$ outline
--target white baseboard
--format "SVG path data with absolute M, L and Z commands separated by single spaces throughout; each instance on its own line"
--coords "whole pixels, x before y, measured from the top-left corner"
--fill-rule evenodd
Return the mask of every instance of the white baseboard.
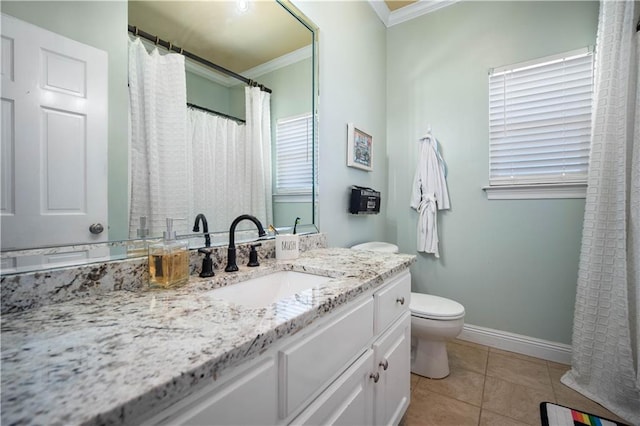
M 571 346 L 564 344 L 531 337 L 508 332 L 471 325 L 465 324 L 462 332 L 458 337 L 458 339 L 480 344 L 487 346 L 522 354 L 569 365 L 571 364 Z

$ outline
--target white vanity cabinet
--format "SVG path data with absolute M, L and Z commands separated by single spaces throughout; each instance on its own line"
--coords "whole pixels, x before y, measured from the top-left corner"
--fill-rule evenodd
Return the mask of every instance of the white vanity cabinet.
M 410 381 L 410 273 L 406 270 L 385 281 L 382 286 L 365 294 L 271 348 L 257 358 L 222 374 L 219 381 L 187 397 L 153 417 L 146 420 L 143 424 L 255 425 L 268 425 L 330 425 L 379 425 L 398 424 L 409 403 Z
M 372 337 L 362 349 L 363 355 L 350 365 L 344 373 L 315 399 L 292 423 L 296 425 L 318 424 L 345 425 L 361 424 L 366 425 L 387 425 L 399 423 L 409 403 L 410 393 L 410 316 L 409 305 L 411 289 L 409 272 L 405 271 L 390 279 L 365 300 L 373 302 L 374 310 L 372 322 L 374 332 Z M 326 355 L 356 336 L 344 335 L 345 339 L 318 350 L 316 357 Z

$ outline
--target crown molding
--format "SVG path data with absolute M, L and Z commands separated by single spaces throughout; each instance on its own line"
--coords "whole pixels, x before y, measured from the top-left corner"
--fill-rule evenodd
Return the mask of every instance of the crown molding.
M 243 76 L 250 79 L 255 79 L 260 76 L 308 58 L 312 57 L 312 44 L 304 47 L 284 55 L 240 73 Z M 233 77 L 224 76 L 185 57 L 185 66 L 188 71 L 226 87 L 231 87 L 242 83 Z
M 381 0 L 369 0 L 369 4 L 376 13 L 385 27 L 388 27 L 388 24 L 390 12 L 385 2 Z
M 264 63 L 243 72 L 241 74 L 247 78 L 254 79 L 260 76 L 311 57 L 312 55 L 312 46 L 311 44 L 304 47 Z
M 387 28 L 435 11 L 453 4 L 461 0 L 419 0 L 415 3 L 390 12 L 385 2 L 380 0 L 369 0 L 369 3 L 383 23 Z

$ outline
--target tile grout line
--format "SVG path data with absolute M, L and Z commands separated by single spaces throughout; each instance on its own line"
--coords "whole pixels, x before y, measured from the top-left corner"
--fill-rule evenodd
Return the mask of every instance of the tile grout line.
M 487 347 L 487 357 L 485 362 L 483 380 L 483 387 L 481 395 L 480 411 L 478 421 L 478 426 L 479 426 L 482 418 L 482 414 L 484 409 L 484 396 L 486 387 L 487 375 L 489 359 L 490 351 L 489 347 Z

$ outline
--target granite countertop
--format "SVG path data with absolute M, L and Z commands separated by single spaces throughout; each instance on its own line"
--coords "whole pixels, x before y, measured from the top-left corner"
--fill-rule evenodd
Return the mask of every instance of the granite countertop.
M 56 425 L 91 424 L 124 424 L 155 407 L 162 406 L 188 392 L 190 388 L 210 382 L 223 370 L 255 357 L 277 340 L 293 333 L 363 293 L 382 284 L 385 279 L 406 268 L 416 259 L 413 255 L 398 255 L 335 248 L 311 250 L 294 261 L 267 261 L 257 268 L 241 267 L 241 271 L 231 274 L 216 271 L 214 279 L 193 278 L 181 289 L 158 291 L 114 291 L 104 295 L 78 299 L 12 314 L 3 314 L 1 328 L 2 370 L 1 423 L 5 425 L 39 424 Z M 249 308 L 216 299 L 209 291 L 214 288 L 280 270 L 291 270 L 313 273 L 334 278 L 319 289 L 306 290 L 264 308 Z

